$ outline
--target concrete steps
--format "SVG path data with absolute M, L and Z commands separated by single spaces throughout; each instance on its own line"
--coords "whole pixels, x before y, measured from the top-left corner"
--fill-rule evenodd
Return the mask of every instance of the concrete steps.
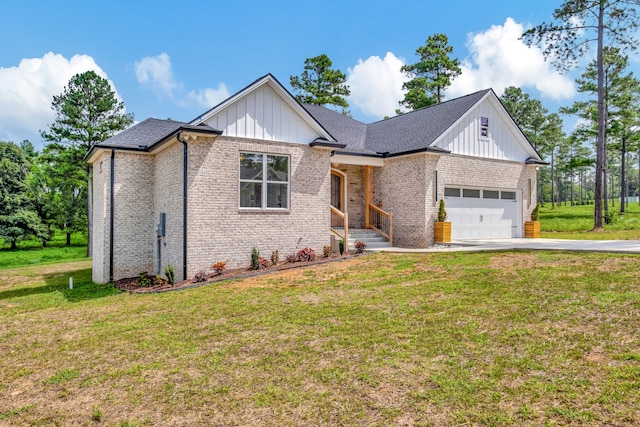
M 384 238 L 374 231 L 369 229 L 349 229 L 349 238 L 348 251 L 355 251 L 355 247 L 354 245 L 356 241 L 360 241 L 366 244 L 366 250 L 374 250 L 383 248 L 387 248 L 391 247 L 390 243 Z

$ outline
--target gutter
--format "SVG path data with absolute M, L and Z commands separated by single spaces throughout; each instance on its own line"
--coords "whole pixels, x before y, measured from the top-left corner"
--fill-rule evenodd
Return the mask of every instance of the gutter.
M 176 138 L 179 142 L 183 144 L 183 280 L 186 280 L 187 276 L 187 206 L 187 202 L 188 200 L 187 196 L 188 158 L 188 148 L 187 141 L 180 139 L 181 131 L 177 131 Z

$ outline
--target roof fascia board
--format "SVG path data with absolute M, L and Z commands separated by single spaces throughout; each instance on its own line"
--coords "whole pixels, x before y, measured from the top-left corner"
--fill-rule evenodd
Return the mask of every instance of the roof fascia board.
M 331 163 L 340 164 L 362 166 L 367 166 L 384 167 L 384 159 L 380 157 L 374 157 L 362 155 L 344 154 L 334 154 L 331 158 Z

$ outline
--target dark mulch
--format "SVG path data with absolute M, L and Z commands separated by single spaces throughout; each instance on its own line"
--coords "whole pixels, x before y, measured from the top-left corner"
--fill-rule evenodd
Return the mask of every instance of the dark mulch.
M 183 281 L 177 282 L 173 286 L 163 278 L 158 276 L 147 275 L 150 285 L 148 286 L 141 286 L 139 277 L 124 278 L 114 282 L 114 287 L 123 291 L 134 293 L 164 292 L 191 288 L 201 286 L 220 281 L 250 277 L 265 274 L 272 272 L 304 267 L 349 259 L 362 254 L 346 253 L 344 255 L 334 254 L 329 257 L 317 257 L 314 261 L 292 262 L 294 263 L 282 262 L 275 265 L 271 265 L 267 268 L 256 270 L 248 268 L 226 269 L 220 274 L 213 272 L 207 273 L 206 280 L 198 281 L 192 278 Z

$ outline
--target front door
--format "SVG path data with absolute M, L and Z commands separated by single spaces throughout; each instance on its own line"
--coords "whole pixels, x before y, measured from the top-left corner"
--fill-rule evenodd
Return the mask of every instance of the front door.
M 344 201 L 344 183 L 343 181 L 344 177 L 340 174 L 336 173 L 332 171 L 331 176 L 331 205 L 337 209 L 343 212 L 345 211 Z M 340 218 L 335 215 L 332 215 L 331 224 L 332 227 L 341 227 L 343 226 L 341 218 Z

